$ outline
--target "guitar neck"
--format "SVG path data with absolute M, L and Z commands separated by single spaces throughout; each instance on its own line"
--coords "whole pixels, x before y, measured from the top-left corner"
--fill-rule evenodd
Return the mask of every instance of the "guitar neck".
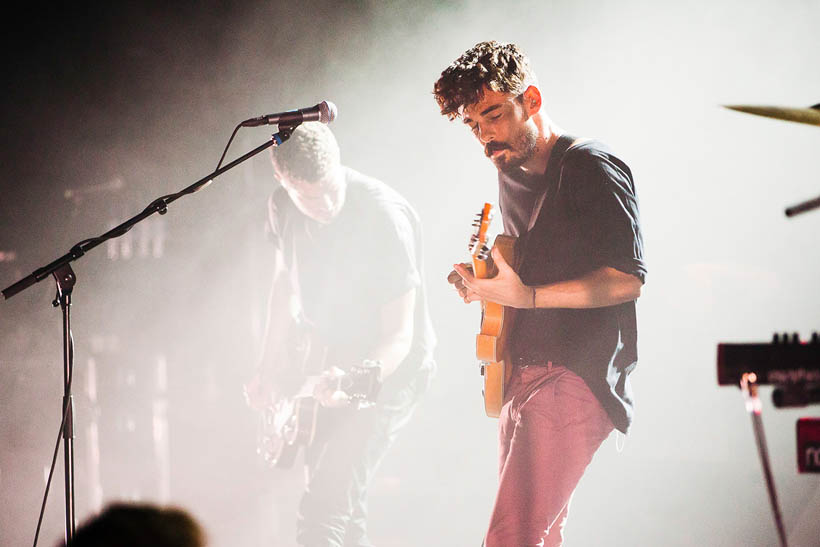
M 475 277 L 483 279 L 494 277 L 497 273 L 497 269 L 489 253 L 482 254 L 479 250 L 472 254 L 473 269 Z M 501 234 L 496 237 L 492 247 L 496 248 L 499 250 L 506 261 L 515 267 L 517 260 L 515 249 L 517 237 Z
M 473 255 L 472 260 L 473 268 L 473 272 L 476 278 L 484 279 L 492 277 L 495 273 L 495 269 L 491 258 L 482 259 L 475 255 Z

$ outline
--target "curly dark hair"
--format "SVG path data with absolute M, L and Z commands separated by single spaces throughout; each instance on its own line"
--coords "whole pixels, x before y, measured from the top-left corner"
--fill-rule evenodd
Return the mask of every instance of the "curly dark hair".
M 486 41 L 477 44 L 465 52 L 441 73 L 441 77 L 435 82 L 433 93 L 443 115 L 452 120 L 459 117 L 461 108 L 475 103 L 481 100 L 485 86 L 491 90 L 519 95 L 530 85 L 537 85 L 537 80 L 528 58 L 515 44 Z

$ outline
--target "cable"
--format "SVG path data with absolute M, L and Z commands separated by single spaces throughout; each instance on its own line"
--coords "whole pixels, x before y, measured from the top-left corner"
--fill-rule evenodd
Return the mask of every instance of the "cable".
M 197 192 L 210 184 L 214 179 L 210 179 L 196 186 L 188 188 L 172 194 L 168 194 L 156 199 L 143 209 L 142 213 L 149 213 L 158 212 L 163 215 L 167 210 L 167 202 L 175 200 L 183 196 Z M 89 246 L 94 247 L 109 239 L 121 236 L 128 232 L 135 224 L 124 226 L 115 231 L 110 231 L 102 236 L 95 237 L 86 239 L 80 242 L 72 248 L 75 258 L 83 255 Z M 220 168 L 230 146 L 242 124 L 238 124 L 234 129 L 224 150 L 215 170 Z
M 221 166 L 226 156 L 229 147 L 237 132 L 242 126 L 241 122 L 240 124 L 236 126 L 232 133 L 220 159 L 215 170 L 218 170 Z

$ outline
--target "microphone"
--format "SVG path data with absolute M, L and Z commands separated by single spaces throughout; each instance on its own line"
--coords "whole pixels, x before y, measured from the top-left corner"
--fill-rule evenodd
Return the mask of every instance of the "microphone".
M 243 121 L 240 126 L 247 127 L 254 127 L 264 125 L 272 125 L 276 124 L 287 125 L 297 125 L 303 122 L 316 121 L 327 124 L 335 120 L 337 113 L 337 108 L 334 103 L 327 101 L 324 101 L 312 107 L 265 115 Z

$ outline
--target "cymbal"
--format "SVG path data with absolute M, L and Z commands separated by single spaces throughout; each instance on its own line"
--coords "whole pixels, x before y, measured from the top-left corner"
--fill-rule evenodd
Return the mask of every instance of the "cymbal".
M 723 105 L 727 108 L 738 111 L 761 116 L 783 120 L 820 126 L 820 104 L 815 105 L 807 108 L 795 108 L 772 106 L 729 105 Z

